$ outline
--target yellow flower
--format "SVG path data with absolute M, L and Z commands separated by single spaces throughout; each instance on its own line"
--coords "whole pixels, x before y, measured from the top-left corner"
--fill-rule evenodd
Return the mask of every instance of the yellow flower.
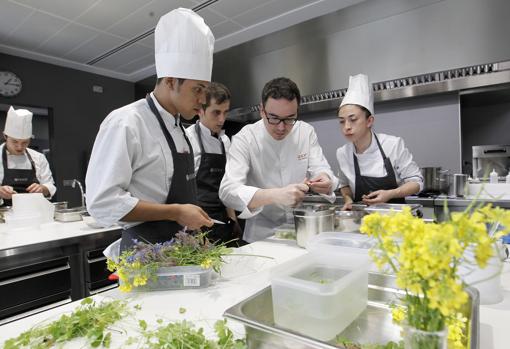
M 211 259 L 207 259 L 205 260 L 200 264 L 203 269 L 207 269 L 211 267 L 212 263 L 212 260 Z
M 400 306 L 397 306 L 392 309 L 392 315 L 393 321 L 397 324 L 401 324 L 403 320 L 404 320 L 406 315 L 405 310 L 404 308 Z
M 119 290 L 122 292 L 129 292 L 133 289 L 132 288 L 131 284 L 127 283 L 121 283 L 119 287 Z
M 145 285 L 147 282 L 147 277 L 142 275 L 138 275 L 140 276 L 135 276 L 133 282 L 133 286 L 135 286 L 136 287 Z

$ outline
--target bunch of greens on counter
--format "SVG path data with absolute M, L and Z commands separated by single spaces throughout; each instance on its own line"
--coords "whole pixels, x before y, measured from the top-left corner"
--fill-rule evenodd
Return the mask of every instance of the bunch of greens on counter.
M 340 345 L 346 349 L 404 349 L 404 345 L 403 341 L 395 342 L 391 341 L 385 344 L 371 344 L 373 343 L 362 344 L 354 342 L 342 337 L 337 337 L 335 340 L 336 344 Z
M 208 240 L 205 233 L 192 234 L 184 232 L 178 232 L 172 240 L 162 243 L 153 244 L 136 241 L 134 248 L 123 252 L 118 261 L 108 259 L 107 264 L 108 270 L 116 272 L 121 282 L 120 290 L 126 292 L 131 291 L 133 287 L 144 286 L 148 280 L 155 280 L 158 268 L 162 267 L 185 266 L 199 266 L 205 269 L 211 268 L 218 273 L 223 262 L 222 257 L 231 253 L 231 249 L 226 247 L 224 244 L 215 245 Z
M 37 326 L 25 332 L 21 333 L 18 337 L 7 340 L 4 344 L 4 349 L 19 349 L 23 348 L 38 349 L 43 349 L 52 347 L 77 338 L 85 338 L 87 347 L 97 347 L 102 346 L 107 348 L 110 346 L 112 326 L 114 323 L 131 314 L 131 309 L 128 307 L 127 302 L 118 300 L 106 302 L 97 303 L 90 298 L 87 298 L 82 301 L 80 306 L 72 313 L 68 315 L 64 314 L 59 319 L 48 324 Z
M 62 347 L 68 342 L 75 339 L 82 338 L 86 341 L 83 347 L 103 347 L 110 348 L 112 332 L 126 333 L 112 327 L 113 324 L 133 314 L 133 310 L 140 310 L 141 306 L 135 305 L 132 310 L 126 301 L 115 300 L 97 303 L 90 298 L 85 298 L 81 303 L 79 307 L 71 313 L 62 315 L 59 319 L 48 324 L 40 325 L 22 333 L 18 337 L 9 339 L 4 344 L 3 349 L 45 349 L 55 347 Z M 148 328 L 147 322 L 143 320 L 138 321 L 140 334 L 127 339 L 122 347 L 134 345 L 139 349 L 246 349 L 246 343 L 244 339 L 235 339 L 232 332 L 227 325 L 227 320 L 217 320 L 214 326 L 217 339 L 213 340 L 205 337 L 203 328 L 195 329 L 194 324 L 186 320 L 164 324 L 162 319 L 157 319 L 158 326 L 153 330 Z M 186 309 L 180 308 L 179 313 L 184 314 Z
M 215 330 L 218 340 L 207 339 L 204 334 L 203 328 L 196 329 L 191 321 L 182 321 L 163 325 L 163 320 L 159 319 L 157 323 L 161 324 L 154 330 L 148 330 L 146 321 L 140 320 L 139 324 L 142 332 L 142 338 L 141 343 L 137 343 L 139 348 L 148 349 L 237 349 L 246 349 L 246 343 L 244 339 L 234 339 L 233 333 L 226 325 L 226 320 L 220 320 L 215 323 Z

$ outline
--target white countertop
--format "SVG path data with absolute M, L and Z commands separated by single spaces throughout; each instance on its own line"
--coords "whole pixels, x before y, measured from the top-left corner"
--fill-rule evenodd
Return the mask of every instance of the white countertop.
M 99 233 L 101 232 L 120 229 L 119 225 L 106 228 L 95 229 L 88 226 L 84 221 L 68 222 L 56 222 L 42 224 L 39 228 L 23 228 L 11 229 L 7 223 L 0 224 L 0 250 L 7 249 L 52 241 Z
M 214 322 L 221 318 L 225 310 L 270 284 L 270 270 L 273 266 L 306 253 L 304 249 L 299 248 L 291 241 L 266 240 L 248 245 L 238 249 L 235 253 L 259 255 L 274 257 L 274 259 L 246 256 L 231 256 L 231 262 L 226 265 L 220 278 L 216 280 L 215 284 L 205 289 L 122 294 L 118 289 L 110 290 L 94 297 L 99 300 L 104 298 L 115 299 L 130 299 L 133 305 L 140 304 L 143 308 L 135 315 L 137 319 L 145 319 L 150 325 L 160 318 L 167 320 L 193 320 L 197 327 L 203 327 L 207 336 L 212 334 Z M 508 332 L 510 321 L 510 264 L 507 260 L 504 264 L 502 279 L 505 299 L 499 304 L 480 307 L 480 326 L 481 334 L 480 349 L 508 349 Z M 68 312 L 75 308 L 80 302 L 74 302 L 69 304 L 56 308 L 7 324 L 0 327 L 0 343 L 7 339 L 17 335 L 42 321 L 54 320 L 63 313 Z M 111 348 L 119 347 L 131 335 L 135 335 L 136 322 L 132 320 L 120 326 L 127 334 L 113 334 Z M 244 326 L 229 320 L 228 325 L 239 337 L 244 335 Z M 82 348 L 84 343 L 78 340 L 67 344 L 64 348 Z M 181 307 L 187 309 L 183 315 L 178 312 Z

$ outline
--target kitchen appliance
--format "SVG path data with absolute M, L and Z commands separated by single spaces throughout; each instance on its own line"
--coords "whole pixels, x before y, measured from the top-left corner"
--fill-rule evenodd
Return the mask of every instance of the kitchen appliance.
M 478 179 L 489 179 L 489 173 L 494 169 L 497 173 L 499 177 L 504 177 L 509 173 L 510 163 L 510 145 L 481 145 L 472 147 L 473 159 L 473 178 Z
M 309 239 L 321 232 L 328 231 L 333 231 L 334 226 L 335 208 L 334 206 L 325 204 L 319 204 L 307 205 L 305 204 L 294 209 L 294 220 L 295 222 L 297 245 L 304 248 Z
M 440 167 L 424 167 L 420 169 L 420 170 L 424 179 L 424 187 L 421 193 L 432 194 L 448 194 L 449 182 L 448 176 L 449 176 L 448 170 L 444 170 Z

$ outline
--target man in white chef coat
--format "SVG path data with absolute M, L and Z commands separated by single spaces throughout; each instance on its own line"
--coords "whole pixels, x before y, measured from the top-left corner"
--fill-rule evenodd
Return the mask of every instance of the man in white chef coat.
M 208 238 L 212 241 L 218 243 L 226 243 L 241 238 L 242 231 L 240 227 L 234 210 L 226 207 L 221 201 L 218 194 L 221 181 L 225 172 L 226 155 L 230 147 L 230 140 L 223 129 L 230 106 L 231 94 L 228 88 L 221 83 L 211 82 L 206 91 L 205 103 L 200 110 L 199 119 L 195 124 L 187 128 L 186 132 L 193 148 L 198 193 L 198 205 L 205 210 L 210 217 L 226 224 L 215 224 L 208 233 Z
M 133 246 L 135 240 L 157 243 L 169 240 L 182 228 L 195 229 L 213 224 L 208 215 L 197 205 L 195 174 L 192 148 L 179 118 L 191 119 L 200 112 L 201 105 L 205 102 L 205 91 L 211 79 L 214 36 L 201 17 L 189 9 L 179 8 L 161 17 L 155 29 L 155 58 L 158 81 L 153 92 L 145 98 L 113 111 L 102 123 L 93 148 L 86 177 L 87 193 L 87 207 L 91 215 L 101 224 L 108 225 L 119 222 L 124 229 L 120 246 L 121 252 Z
M 46 197 L 50 198 L 55 194 L 56 190 L 48 161 L 44 155 L 32 149 L 28 148 L 32 135 L 32 119 L 33 115 L 30 111 L 23 109 L 16 110 L 11 106 L 8 111 L 4 131 L 4 135 L 5 143 L 0 146 L 0 150 L 2 155 L 2 160 L 0 168 L 0 195 L 3 205 L 10 206 L 11 204 L 12 195 L 18 193 L 41 193 Z
M 300 101 L 300 93 L 296 84 L 288 78 L 277 78 L 267 82 L 263 89 L 260 114 L 261 120 L 245 127 L 233 137 L 227 160 L 226 171 L 220 186 L 220 197 L 224 204 L 241 212 L 239 218 L 247 219 L 243 237 L 248 243 L 260 240 L 272 235 L 275 228 L 292 218 L 292 207 L 298 205 L 309 190 L 325 195 L 334 200 L 334 190 L 337 184 L 337 179 L 333 174 L 320 146 L 315 132 L 312 126 L 298 119 L 298 109 Z
M 366 75 L 360 74 L 350 77 L 348 90 L 340 105 L 338 114 L 341 130 L 343 134 L 349 142 L 337 150 L 337 158 L 340 167 L 339 184 L 344 201 L 344 209 L 350 209 L 353 202 L 362 202 L 369 205 L 388 202 L 405 202 L 404 197 L 418 193 L 423 187 L 423 178 L 417 165 L 414 161 L 402 138 L 385 134 L 373 132 L 374 114 L 373 89 Z

